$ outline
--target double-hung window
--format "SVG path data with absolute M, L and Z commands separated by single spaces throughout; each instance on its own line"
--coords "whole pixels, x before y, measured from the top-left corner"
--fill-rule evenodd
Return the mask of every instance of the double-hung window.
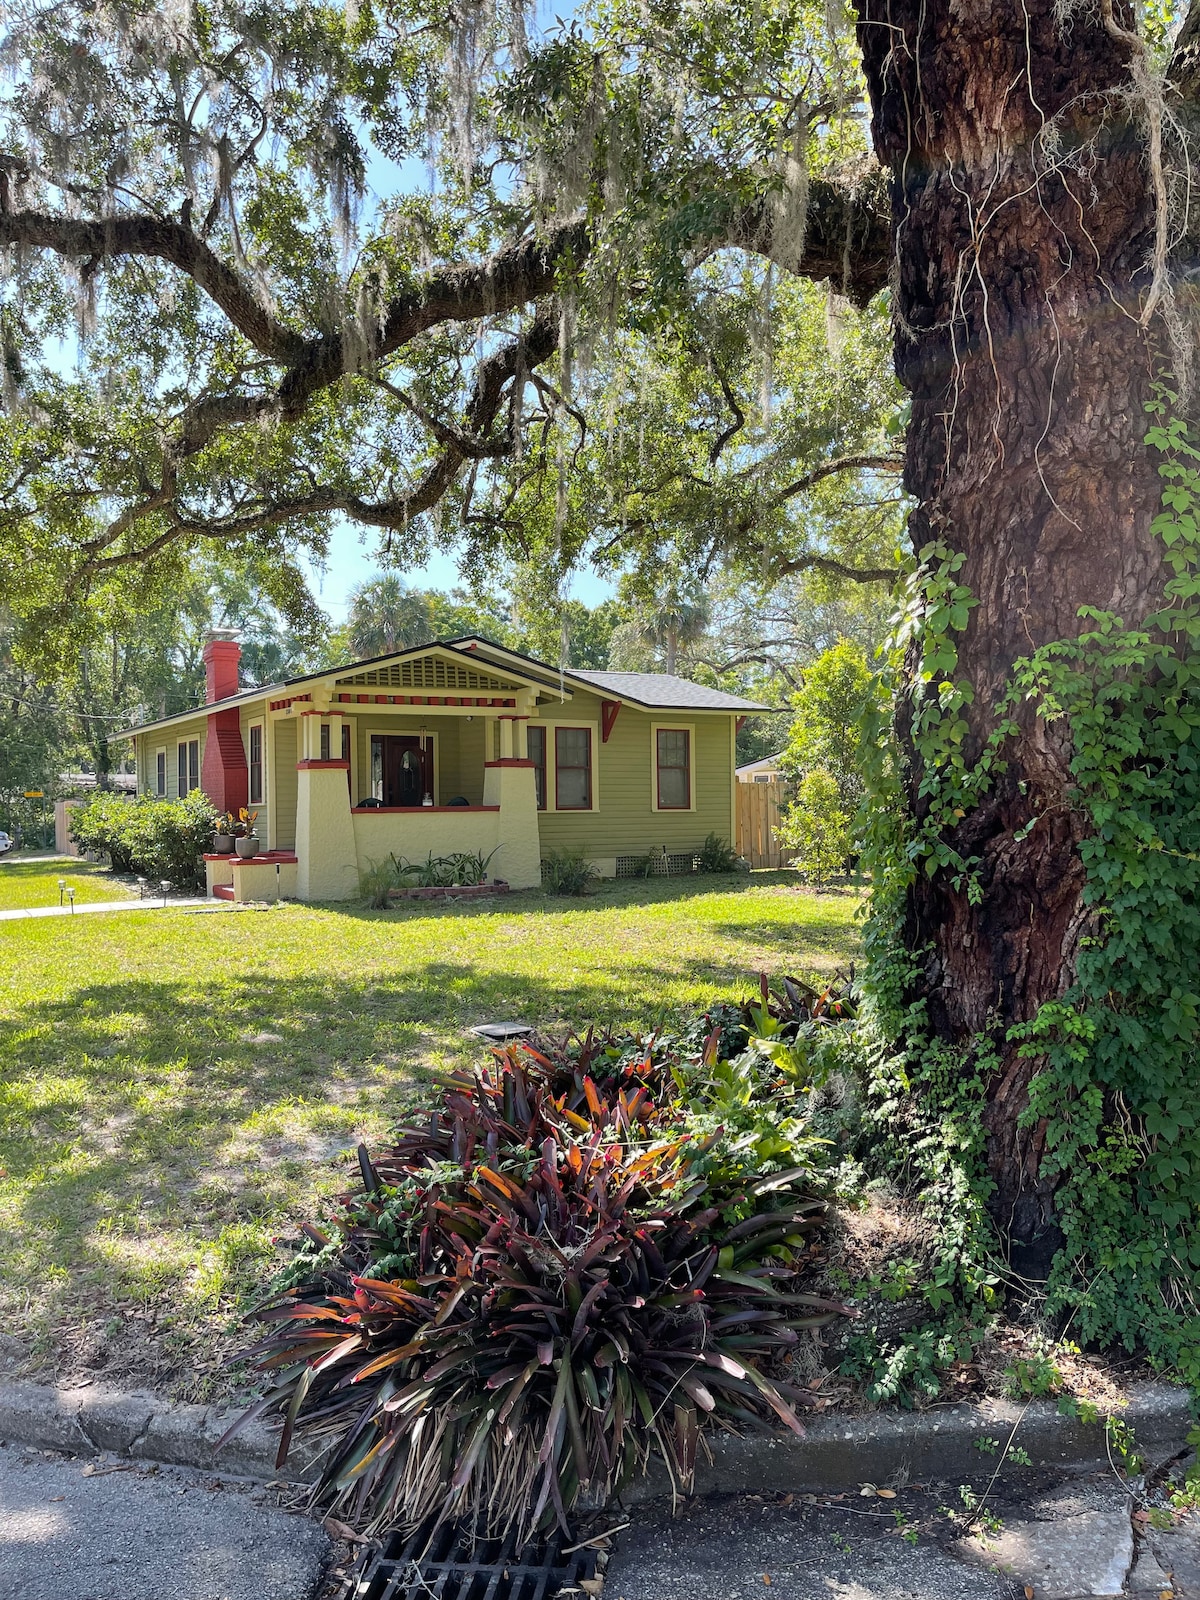
M 655 734 L 656 774 L 656 805 L 659 810 L 691 809 L 691 735 L 689 729 L 657 728 Z
M 534 767 L 535 779 L 536 802 L 538 810 L 545 810 L 547 805 L 546 770 L 546 728 L 542 726 L 529 726 L 527 730 L 527 740 L 528 758 Z
M 590 728 L 557 726 L 555 730 L 555 805 L 557 810 L 590 810 L 592 806 L 592 736 Z
M 155 795 L 160 798 L 165 798 L 167 791 L 167 752 L 164 747 L 155 751 Z
M 262 804 L 263 797 L 263 725 L 259 723 L 250 724 L 248 731 L 249 743 L 248 766 L 248 800 L 251 805 Z
M 182 798 L 200 786 L 200 743 L 198 739 L 188 741 L 182 741 L 178 744 L 177 755 L 177 789 L 178 797 Z

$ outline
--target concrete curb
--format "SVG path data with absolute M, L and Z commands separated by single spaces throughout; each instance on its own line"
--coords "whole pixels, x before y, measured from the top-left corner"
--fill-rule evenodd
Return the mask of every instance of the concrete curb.
M 169 1401 L 148 1391 L 121 1392 L 94 1383 L 68 1390 L 16 1379 L 0 1379 L 0 1439 L 87 1457 L 103 1453 L 217 1472 L 224 1476 L 263 1480 L 305 1481 L 310 1475 L 292 1458 L 281 1473 L 274 1468 L 278 1432 L 262 1419 L 250 1423 L 218 1453 L 215 1445 L 238 1414 L 234 1407 L 192 1405 Z
M 870 1482 L 878 1486 L 925 1481 L 968 1482 L 992 1474 L 1014 1427 L 1019 1422 L 1013 1445 L 1023 1450 L 1035 1468 L 1084 1468 L 1108 1463 L 1104 1419 L 1089 1424 L 1060 1414 L 1054 1401 L 1013 1402 L 990 1400 L 979 1403 L 949 1405 L 914 1413 L 882 1412 L 856 1417 L 821 1416 L 806 1422 L 803 1440 L 784 1432 L 777 1435 L 721 1436 L 711 1441 L 712 1461 L 697 1461 L 695 1494 L 839 1492 Z M 1133 1386 L 1122 1419 L 1133 1431 L 1138 1450 L 1155 1467 L 1186 1449 L 1186 1435 L 1192 1424 L 1188 1391 L 1163 1382 Z M 666 1471 L 653 1469 L 646 1477 L 628 1486 L 621 1496 L 625 1503 L 642 1503 L 671 1493 Z M 1019 1483 L 1030 1467 L 1008 1463 L 996 1481 Z M 982 1452 L 975 1442 L 983 1438 L 999 1441 L 995 1452 Z
M 712 1437 L 712 1459 L 697 1463 L 696 1494 L 838 1492 L 861 1485 L 936 1480 L 964 1481 L 992 1474 L 999 1454 L 981 1452 L 975 1441 L 995 1438 L 1002 1448 L 1019 1420 L 1015 1441 L 1038 1468 L 1086 1467 L 1106 1462 L 1105 1426 L 1060 1415 L 1053 1400 L 1020 1404 L 989 1400 L 978 1404 L 957 1404 L 915 1413 L 883 1412 L 860 1417 L 818 1416 L 808 1422 L 803 1440 L 789 1434 Z M 281 1474 L 274 1467 L 278 1431 L 262 1418 L 246 1426 L 220 1453 L 215 1444 L 237 1414 L 236 1408 L 175 1403 L 148 1392 L 119 1392 L 94 1384 L 66 1390 L 17 1379 L 0 1379 L 0 1439 L 89 1457 L 103 1452 L 260 1480 L 309 1481 L 316 1474 L 311 1461 L 302 1466 L 293 1457 Z M 1191 1420 L 1188 1391 L 1165 1383 L 1135 1386 L 1122 1417 L 1133 1430 L 1139 1450 L 1154 1466 L 1183 1451 Z M 669 1495 L 671 1486 L 663 1470 L 654 1470 L 624 1490 L 624 1503 L 640 1503 Z

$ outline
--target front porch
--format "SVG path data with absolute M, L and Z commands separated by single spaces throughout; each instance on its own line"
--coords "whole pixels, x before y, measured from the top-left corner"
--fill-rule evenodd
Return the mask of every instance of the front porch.
M 540 884 L 540 846 L 534 772 L 526 754 L 527 692 L 517 687 L 504 696 L 424 696 L 348 693 L 337 683 L 323 705 L 317 695 L 270 706 L 276 794 L 286 796 L 289 778 L 294 782 L 294 838 L 288 841 L 276 819 L 272 839 L 277 851 L 291 844 L 295 862 L 292 895 L 301 900 L 345 900 L 357 896 L 360 873 L 391 856 L 419 865 L 431 857 L 473 853 L 488 859 L 487 876 L 522 889 Z M 272 871 L 234 868 L 234 894 L 242 899 L 239 883 L 273 897 Z M 275 818 L 290 808 L 276 805 Z

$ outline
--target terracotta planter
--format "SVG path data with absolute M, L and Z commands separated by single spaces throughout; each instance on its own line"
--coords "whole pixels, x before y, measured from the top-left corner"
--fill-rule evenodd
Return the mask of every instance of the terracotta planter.
M 233 842 L 237 854 L 240 859 L 249 859 L 258 853 L 259 841 L 256 836 L 238 838 Z
M 229 854 L 233 852 L 234 842 L 232 836 L 218 833 L 214 837 L 213 853 L 222 854 Z

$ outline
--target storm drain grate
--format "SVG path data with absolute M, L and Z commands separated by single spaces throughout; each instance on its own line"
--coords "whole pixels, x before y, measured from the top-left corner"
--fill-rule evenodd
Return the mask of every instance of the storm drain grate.
M 485 1600 L 552 1600 L 563 1591 L 585 1600 L 588 1592 L 578 1587 L 580 1580 L 592 1580 L 597 1567 L 595 1550 L 563 1552 L 560 1538 L 530 1543 L 517 1551 L 514 1542 L 473 1538 L 467 1529 L 443 1525 L 430 1540 L 427 1533 L 386 1535 L 380 1547 L 365 1556 L 349 1587 L 347 1600 Z

